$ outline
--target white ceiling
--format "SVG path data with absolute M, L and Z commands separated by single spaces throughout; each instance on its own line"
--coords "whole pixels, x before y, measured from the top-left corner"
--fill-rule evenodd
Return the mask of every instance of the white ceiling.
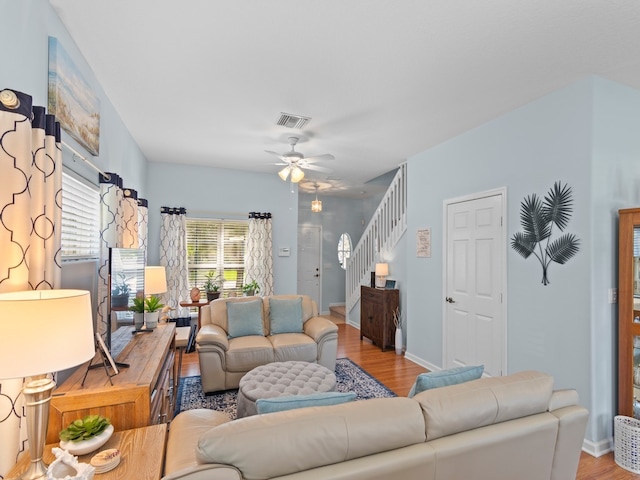
M 376 188 L 366 182 L 392 169 L 411 156 L 591 73 L 640 89 L 640 1 L 632 0 L 185 0 L 50 0 L 143 153 L 151 162 L 172 162 L 275 173 L 280 169 L 264 150 L 289 151 L 287 136 L 302 136 L 296 149 L 307 156 L 332 153 L 336 160 L 321 164 L 333 170 L 328 175 L 308 172 L 303 183 L 319 182 L 321 192 L 364 197 Z M 313 117 L 302 131 L 274 125 L 281 112 Z

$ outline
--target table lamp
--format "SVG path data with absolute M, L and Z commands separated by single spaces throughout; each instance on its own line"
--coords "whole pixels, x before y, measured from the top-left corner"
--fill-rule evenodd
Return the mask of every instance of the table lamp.
M 144 288 L 145 294 L 159 294 L 167 292 L 167 285 L 165 267 L 163 266 L 145 266 L 145 281 Z
M 375 267 L 376 287 L 381 288 L 385 287 L 385 280 L 389 273 L 388 264 L 386 263 L 377 263 Z
M 49 417 L 49 405 L 52 392 L 56 384 L 52 379 L 46 377 L 47 373 L 61 371 L 81 364 L 93 358 L 95 349 L 90 293 L 83 290 L 36 290 L 0 294 L 0 379 L 28 378 L 23 388 L 31 463 L 21 478 L 25 480 L 45 478 L 47 467 L 42 460 Z

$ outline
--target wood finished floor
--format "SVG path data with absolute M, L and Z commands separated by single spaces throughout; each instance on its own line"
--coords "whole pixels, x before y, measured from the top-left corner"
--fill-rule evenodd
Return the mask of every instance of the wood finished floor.
M 383 352 L 365 339 L 360 341 L 358 330 L 344 323 L 338 324 L 339 332 L 337 358 L 347 357 L 357 364 L 398 395 L 406 396 L 417 375 L 428 370 L 398 355 L 391 351 Z M 615 462 L 612 453 L 595 458 L 583 452 L 581 458 L 576 480 L 640 480 L 640 475 L 629 472 L 619 467 Z M 184 354 L 181 372 L 181 376 L 192 376 L 200 374 L 197 353 Z

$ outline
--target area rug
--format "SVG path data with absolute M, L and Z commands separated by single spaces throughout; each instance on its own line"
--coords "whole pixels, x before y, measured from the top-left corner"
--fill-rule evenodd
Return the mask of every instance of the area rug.
M 199 408 L 211 409 L 223 412 L 232 419 L 236 419 L 237 389 L 206 395 L 202 391 L 200 376 L 181 377 L 177 397 L 176 414 L 182 411 Z M 395 397 L 394 393 L 357 365 L 347 358 L 341 358 L 336 360 L 336 375 L 337 381 L 336 390 L 340 392 L 355 392 L 358 400 L 385 397 Z

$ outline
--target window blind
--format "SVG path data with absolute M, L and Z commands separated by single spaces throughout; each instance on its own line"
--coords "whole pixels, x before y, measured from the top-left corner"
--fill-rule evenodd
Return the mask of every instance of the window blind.
M 98 187 L 88 184 L 88 182 L 82 181 L 63 171 L 62 176 L 62 214 L 61 237 L 61 254 L 63 261 L 86 259 L 95 259 L 99 257 L 99 220 L 100 216 L 99 205 L 99 194 Z
M 219 277 L 223 290 L 227 292 L 235 291 L 237 295 L 241 293 L 244 280 L 244 263 L 246 240 L 248 229 L 248 221 L 219 220 L 211 219 L 187 219 L 186 223 L 187 237 L 187 256 L 189 276 L 189 288 L 195 287 L 202 288 L 208 272 L 213 271 L 215 276 Z

